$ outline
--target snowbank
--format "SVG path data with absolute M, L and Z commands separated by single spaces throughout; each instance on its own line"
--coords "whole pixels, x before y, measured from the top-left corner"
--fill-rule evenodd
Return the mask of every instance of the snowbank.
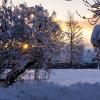
M 18 82 L 14 84 L 13 85 L 6 88 L 0 88 L 0 100 L 100 100 L 100 70 L 53 70 L 52 73 L 50 80 L 46 81 L 42 81 L 36 82 L 30 79 L 28 81 L 28 78 L 22 82 Z M 32 76 L 32 72 L 31 70 L 31 74 Z

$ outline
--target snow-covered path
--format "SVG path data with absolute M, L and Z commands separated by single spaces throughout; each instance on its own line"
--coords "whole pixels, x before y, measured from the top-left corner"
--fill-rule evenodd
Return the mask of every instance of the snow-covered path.
M 60 70 L 52 70 L 51 77 L 48 81 L 34 82 L 32 79 L 33 71 L 30 71 L 31 76 L 32 77 L 28 78 L 27 73 L 25 77 L 27 79 L 23 82 L 18 82 L 11 86 L 7 88 L 0 88 L 0 100 L 100 100 L 100 70 L 86 70 L 88 69 L 80 70 L 75 70 L 70 69 L 66 70 L 60 69 L 62 70 L 58 69 Z

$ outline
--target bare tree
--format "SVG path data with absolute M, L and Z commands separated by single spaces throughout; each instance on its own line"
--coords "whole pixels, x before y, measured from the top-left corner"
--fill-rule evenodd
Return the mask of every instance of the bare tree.
M 70 63 L 72 67 L 74 63 L 75 64 L 76 62 L 76 64 L 79 63 L 80 63 L 83 53 L 84 46 L 83 43 L 82 38 L 83 38 L 81 29 L 82 29 L 78 24 L 78 22 L 74 20 L 73 13 L 72 15 L 69 11 L 68 14 L 68 20 L 66 24 L 68 29 L 67 30 L 66 34 L 67 36 L 67 40 L 66 40 L 68 45 L 70 57 Z

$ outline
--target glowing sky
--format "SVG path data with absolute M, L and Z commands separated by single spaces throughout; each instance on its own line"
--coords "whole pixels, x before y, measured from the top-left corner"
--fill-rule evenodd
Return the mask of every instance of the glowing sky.
M 79 21 L 80 17 L 79 18 L 75 12 L 76 12 L 77 9 L 82 15 L 90 16 L 89 15 L 89 11 L 88 11 L 86 6 L 84 4 L 82 0 L 74 0 L 70 1 L 60 0 L 13 0 L 14 3 L 17 4 L 21 3 L 26 2 L 28 6 L 32 6 L 33 4 L 33 6 L 37 4 L 37 5 L 42 4 L 44 7 L 45 8 L 49 10 L 49 12 L 52 12 L 53 10 L 56 11 L 57 15 L 57 18 L 62 20 L 66 20 L 67 12 L 68 10 L 72 12 L 73 13 L 75 13 L 75 15 L 76 19 L 78 19 Z
M 83 36 L 84 44 L 88 46 L 91 46 L 90 40 L 92 31 L 94 26 L 90 25 L 86 19 L 85 21 L 83 20 L 78 22 L 80 23 L 79 24 L 82 28 Z M 66 25 L 65 21 L 58 21 L 58 22 L 61 26 L 61 27 L 65 32 L 66 30 Z
M 53 10 L 56 11 L 57 15 L 56 18 L 61 21 L 67 20 L 67 14 L 68 10 L 72 12 L 73 14 L 74 12 L 75 19 L 80 21 L 80 23 L 83 28 L 83 31 L 84 35 L 83 33 L 84 38 L 84 42 L 88 45 L 92 44 L 90 43 L 90 39 L 92 31 L 92 27 L 91 24 L 90 26 L 88 22 L 84 21 L 76 14 L 76 10 L 83 16 L 85 15 L 86 17 L 91 16 L 91 14 L 87 9 L 87 8 L 84 4 L 83 0 L 74 0 L 70 1 L 60 0 L 13 0 L 15 4 L 20 4 L 18 3 L 26 2 L 28 6 L 33 6 L 37 4 L 37 5 L 42 4 L 44 8 L 49 9 L 47 10 L 51 13 Z M 89 0 L 89 2 L 91 2 L 94 0 Z
M 76 10 L 83 16 L 85 15 L 86 17 L 91 16 L 91 14 L 87 9 L 87 8 L 84 4 L 83 0 L 74 0 L 70 1 L 60 0 L 13 0 L 14 4 L 18 5 L 19 4 L 25 2 L 26 2 L 28 6 L 32 6 L 42 4 L 45 9 L 49 9 L 48 10 L 50 14 L 53 10 L 56 11 L 57 14 L 56 18 L 61 21 L 63 21 L 67 20 L 67 14 L 68 10 L 72 12 L 73 14 L 74 12 L 75 19 L 79 21 L 80 21 L 81 26 L 83 27 L 84 39 L 87 44 L 90 44 L 90 38 L 92 30 L 92 26 L 90 25 L 85 21 L 82 20 L 84 19 L 82 19 L 76 14 Z M 91 2 L 94 0 L 89 0 L 87 1 Z M 1 3 L 1 0 L 0 1 Z

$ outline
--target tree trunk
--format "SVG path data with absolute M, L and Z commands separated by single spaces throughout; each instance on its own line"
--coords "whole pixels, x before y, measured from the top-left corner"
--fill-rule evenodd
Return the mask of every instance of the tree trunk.
M 25 72 L 26 69 L 30 67 L 30 66 L 35 64 L 37 62 L 35 61 L 31 62 L 27 60 L 28 61 L 25 61 L 22 65 L 21 63 L 21 67 L 19 67 L 10 71 L 11 72 L 8 72 L 6 79 L 0 79 L 0 83 L 4 83 L 2 84 L 6 86 L 13 84 L 18 77 Z M 19 63 L 19 65 L 20 65 L 20 64 Z

